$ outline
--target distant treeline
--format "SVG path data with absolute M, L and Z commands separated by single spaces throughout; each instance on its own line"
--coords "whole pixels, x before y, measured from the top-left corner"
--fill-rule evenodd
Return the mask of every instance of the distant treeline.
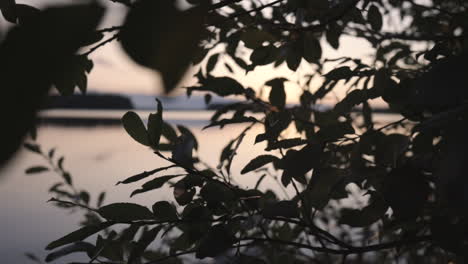
M 47 98 L 46 102 L 43 107 L 43 109 L 134 109 L 134 106 L 129 98 L 124 96 L 119 95 L 103 94 L 89 94 L 85 95 L 76 95 L 64 96 L 52 95 Z

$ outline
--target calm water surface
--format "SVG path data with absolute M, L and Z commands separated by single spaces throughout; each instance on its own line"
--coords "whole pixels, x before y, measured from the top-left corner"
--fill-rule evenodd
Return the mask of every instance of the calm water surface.
M 72 127 L 45 125 L 38 130 L 38 140 L 44 149 L 57 148 L 56 156 L 65 155 L 64 167 L 72 174 L 76 188 L 88 190 L 94 199 L 99 192 L 104 190 L 107 192 L 106 203 L 128 201 L 150 206 L 156 201 L 162 199 L 172 200 L 172 193 L 166 188 L 128 198 L 131 191 L 139 187 L 139 183 L 115 186 L 116 182 L 129 176 L 167 164 L 145 147 L 132 140 L 120 126 Z M 24 256 L 24 252 L 32 252 L 43 258 L 48 253 L 43 249 L 48 243 L 76 229 L 81 219 L 81 213 L 70 214 L 46 202 L 52 196 L 46 192 L 50 186 L 60 180 L 59 176 L 50 172 L 25 176 L 24 170 L 31 165 L 45 165 L 46 163 L 40 156 L 21 150 L 14 159 L 0 172 L 3 176 L 0 180 L 0 254 L 4 264 L 30 263 Z M 164 117 L 168 122 L 186 125 L 196 134 L 200 145 L 198 155 L 211 166 L 216 167 L 220 152 L 227 142 L 238 135 L 244 127 L 235 125 L 223 129 L 213 128 L 202 130 L 211 114 L 210 112 L 167 112 Z M 256 126 L 244 139 L 245 144 L 241 147 L 234 161 L 232 170 L 236 181 L 243 186 L 253 187 L 257 179 L 256 175 L 240 175 L 240 171 L 250 159 L 264 152 L 265 144 L 253 144 L 255 136 L 263 131 L 262 126 Z M 67 111 L 67 115 L 103 117 L 113 117 L 118 118 L 123 115 L 124 111 L 77 112 Z M 273 180 L 266 180 L 263 186 L 279 190 Z M 379 118 L 386 121 L 398 120 L 398 116 L 386 115 Z M 48 116 L 58 116 L 65 112 L 51 111 Z M 141 112 L 142 116 L 147 116 L 148 112 Z M 62 260 L 56 263 L 67 263 Z

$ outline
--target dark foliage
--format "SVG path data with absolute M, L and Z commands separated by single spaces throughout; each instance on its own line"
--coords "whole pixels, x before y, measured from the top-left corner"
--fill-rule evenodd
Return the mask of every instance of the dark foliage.
M 137 204 L 121 203 L 103 205 L 104 194 L 100 195 L 95 208 L 90 205 L 90 194 L 73 186 L 71 175 L 63 168 L 63 158 L 56 159 L 52 151 L 46 153 L 35 143 L 25 144 L 28 149 L 45 157 L 52 167 L 34 166 L 25 171 L 30 174 L 53 169 L 64 178 L 49 190 L 57 197 L 50 200 L 63 208 L 82 208 L 86 213 L 83 227 L 49 244 L 48 249 L 56 249 L 49 255 L 48 261 L 73 252 L 87 252 L 91 263 L 181 263 L 185 254 L 202 259 L 212 257 L 238 263 L 386 263 L 402 261 L 406 263 L 465 263 L 468 256 L 468 181 L 465 176 L 467 140 L 467 43 L 468 5 L 464 0 L 433 0 L 423 4 L 412 0 L 279 0 L 266 3 L 244 0 L 186 0 L 192 6 L 182 11 L 170 0 L 114 1 L 129 7 L 123 26 L 98 31 L 94 30 L 104 10 L 95 4 L 55 8 L 40 11 L 28 6 L 12 4 L 0 7 L 4 18 L 19 25 L 9 31 L 0 47 L 0 64 L 5 96 L 22 109 L 19 116 L 7 115 L 8 129 L 3 129 L 1 160 L 3 164 L 17 148 L 26 132 L 31 129 L 39 103 L 53 84 L 63 94 L 71 94 L 76 86 L 84 93 L 86 85 L 86 75 L 93 67 L 86 55 L 112 40 L 119 40 L 124 51 L 136 62 L 162 74 L 166 92 L 172 91 L 191 62 L 201 68 L 195 76 L 199 83 L 185 89 L 188 95 L 198 92 L 209 93 L 205 98 L 209 104 L 212 96 L 243 96 L 246 100 L 215 111 L 209 127 L 226 127 L 234 124 L 246 126 L 240 135 L 226 142 L 217 169 L 206 167 L 197 153 L 199 143 L 189 129 L 182 126 L 173 127 L 163 121 L 163 106 L 157 101 L 157 111 L 149 116 L 147 125 L 132 111 L 122 118 L 124 128 L 132 138 L 172 165 L 129 177 L 118 183 L 144 182 L 132 195 L 151 192 L 167 184 L 173 188 L 174 200 L 156 201 L 151 209 Z M 253 126 L 261 126 L 265 132 L 256 135 L 255 143 L 266 142 L 265 153 L 246 163 L 241 173 L 259 179 L 254 189 L 245 189 L 234 183 L 231 167 L 240 144 Z M 273 67 L 285 66 L 299 76 L 297 84 L 302 90 L 297 104 L 287 104 L 287 86 L 295 80 L 273 75 L 258 92 L 240 83 L 241 75 L 266 65 Z M 326 44 L 335 49 L 348 45 L 346 35 L 371 43 L 369 59 L 357 58 L 350 54 L 337 58 L 324 58 Z M 380 99 L 401 118 L 394 122 L 381 124 L 374 121 L 371 100 Z M 317 106 L 338 87 L 348 87 L 347 94 L 330 109 L 324 110 Z M 265 177 L 272 177 L 287 194 L 275 193 L 261 185 Z M 221 62 L 234 77 L 214 75 Z M 76 49 L 97 42 L 88 53 L 76 55 Z M 99 232 L 94 244 L 81 241 Z M 116 33 L 101 42 L 102 33 Z M 151 246 L 152 241 L 163 241 L 157 249 Z M 126 229 L 112 229 L 115 224 L 124 224 Z

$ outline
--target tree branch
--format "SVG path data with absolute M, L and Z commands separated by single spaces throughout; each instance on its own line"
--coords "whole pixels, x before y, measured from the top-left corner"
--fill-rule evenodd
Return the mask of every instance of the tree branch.
M 360 254 L 375 251 L 390 249 L 401 246 L 411 244 L 415 244 L 423 242 L 429 241 L 433 238 L 430 236 L 421 236 L 408 239 L 389 242 L 359 247 L 352 247 L 348 249 L 338 249 L 323 247 L 312 246 L 296 242 L 287 241 L 276 239 L 258 238 L 252 237 L 248 237 L 240 240 L 250 240 L 260 242 L 265 242 L 269 243 L 287 245 L 299 248 L 309 249 L 313 251 L 338 255 Z

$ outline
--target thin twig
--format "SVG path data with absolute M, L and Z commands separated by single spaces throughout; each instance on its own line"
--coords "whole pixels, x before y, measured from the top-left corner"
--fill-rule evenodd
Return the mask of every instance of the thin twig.
M 115 34 L 111 37 L 106 40 L 103 41 L 98 44 L 92 48 L 87 52 L 81 55 L 87 56 L 89 55 L 96 50 L 101 47 L 111 42 L 116 39 L 118 39 L 119 35 L 118 33 L 116 34 Z

